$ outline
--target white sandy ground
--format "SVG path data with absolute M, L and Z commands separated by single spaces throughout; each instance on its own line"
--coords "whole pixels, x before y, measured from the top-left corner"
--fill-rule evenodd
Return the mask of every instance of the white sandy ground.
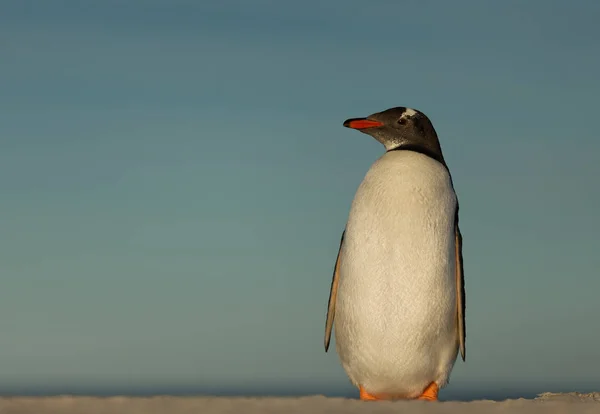
M 76 396 L 36 397 L 0 397 L 0 414 L 156 414 L 160 413 L 171 414 L 267 414 L 272 413 L 301 414 L 342 413 L 347 414 L 422 413 L 426 414 L 441 413 L 468 414 L 476 413 L 495 414 L 532 413 L 600 414 L 600 393 L 582 394 L 574 393 L 558 394 L 546 393 L 533 400 L 522 399 L 501 401 L 445 402 L 404 401 L 400 402 L 362 402 L 357 400 L 319 396 L 291 398 L 201 397 L 175 397 L 167 396 L 145 397 L 80 397 Z

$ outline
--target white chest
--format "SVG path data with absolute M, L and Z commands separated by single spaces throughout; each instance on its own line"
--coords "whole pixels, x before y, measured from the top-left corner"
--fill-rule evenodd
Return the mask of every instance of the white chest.
M 340 258 L 340 275 L 335 326 L 337 348 L 345 368 L 354 383 L 372 382 L 371 387 L 380 388 L 387 384 L 416 384 L 441 378 L 442 383 L 456 356 L 456 312 L 454 246 L 454 220 L 456 197 L 447 171 L 443 165 L 421 154 L 408 151 L 393 151 L 386 154 L 373 164 L 357 192 L 351 208 Z

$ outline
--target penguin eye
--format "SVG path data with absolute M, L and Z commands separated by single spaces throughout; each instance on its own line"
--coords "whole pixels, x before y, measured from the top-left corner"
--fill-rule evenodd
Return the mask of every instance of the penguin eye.
M 406 120 L 405 118 L 399 118 L 397 122 L 397 123 L 401 125 L 405 125 L 407 121 Z

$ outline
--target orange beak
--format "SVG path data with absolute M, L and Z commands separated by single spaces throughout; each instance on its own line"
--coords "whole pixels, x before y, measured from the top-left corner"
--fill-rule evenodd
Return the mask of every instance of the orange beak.
M 344 122 L 343 126 L 345 127 L 359 130 L 383 126 L 384 124 L 378 121 L 370 120 L 366 118 L 352 118 L 354 119 L 349 119 Z

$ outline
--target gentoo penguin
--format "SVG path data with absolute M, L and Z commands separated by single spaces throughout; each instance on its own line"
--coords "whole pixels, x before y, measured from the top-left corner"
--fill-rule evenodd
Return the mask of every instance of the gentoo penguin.
M 465 296 L 462 257 L 462 238 L 458 223 L 458 203 L 450 173 L 443 156 L 436 131 L 427 116 L 418 110 L 402 107 L 396 107 L 362 118 L 347 119 L 343 125 L 371 136 L 383 145 L 386 151 L 370 168 L 356 192 L 341 240 L 333 274 L 328 306 L 325 335 L 325 350 L 327 352 L 335 317 L 336 349 L 343 367 L 352 383 L 359 388 L 361 400 L 418 399 L 436 401 L 439 389 L 447 384 L 459 350 L 465 361 Z

